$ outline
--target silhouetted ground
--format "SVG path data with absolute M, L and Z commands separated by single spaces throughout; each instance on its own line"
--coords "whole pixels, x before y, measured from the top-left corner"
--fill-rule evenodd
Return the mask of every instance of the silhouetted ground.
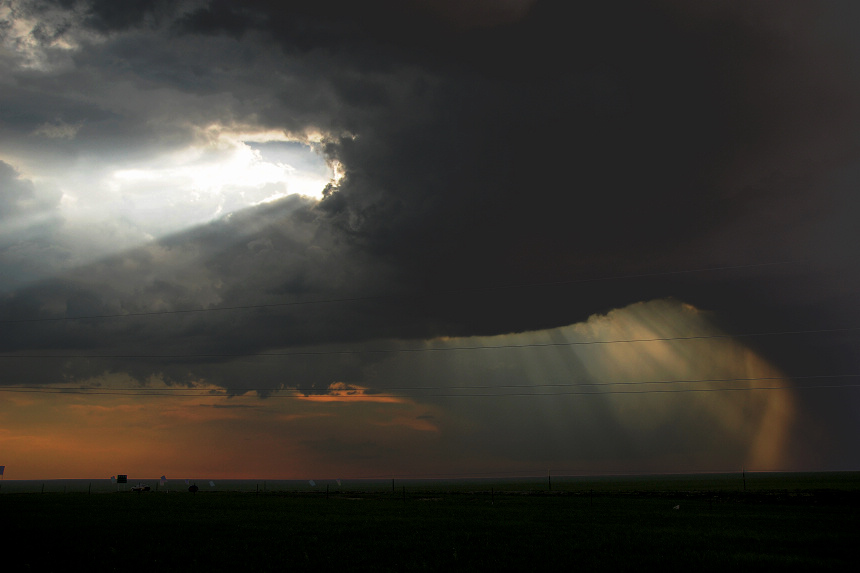
M 318 571 L 329 570 L 404 571 L 427 570 L 541 570 L 576 567 L 599 570 L 661 567 L 711 569 L 845 570 L 858 562 L 856 547 L 860 509 L 860 492 L 854 489 L 743 491 L 672 491 L 657 488 L 620 491 L 434 491 L 428 488 L 413 490 L 397 489 L 386 492 L 246 493 L 216 492 L 195 493 L 0 494 L 5 562 L 23 564 L 19 571 L 61 571 L 76 565 L 99 571 Z

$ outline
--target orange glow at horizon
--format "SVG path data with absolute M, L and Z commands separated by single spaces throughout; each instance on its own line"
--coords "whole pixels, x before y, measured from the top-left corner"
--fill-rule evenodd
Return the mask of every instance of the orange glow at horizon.
M 229 397 L 223 394 L 156 396 L 121 394 L 36 393 L 18 394 L 0 392 L 0 442 L 6 479 L 71 479 L 106 478 L 119 473 L 148 478 L 166 474 L 170 479 L 235 478 L 303 479 L 308 475 L 345 475 L 343 464 L 330 463 L 306 436 L 346 435 L 360 428 L 362 441 L 371 438 L 382 444 L 403 442 L 414 432 L 425 433 L 436 428 L 418 417 L 430 409 L 400 400 L 359 398 L 332 396 L 327 400 L 260 398 L 255 395 Z M 390 433 L 391 426 L 407 432 Z
M 351 384 L 347 384 L 342 382 L 334 382 L 329 385 L 324 394 L 303 394 L 296 392 L 295 397 L 300 400 L 315 402 L 366 402 L 389 403 L 402 403 L 407 402 L 407 398 L 383 394 L 374 394 L 367 388 Z
M 0 392 L 0 465 L 6 465 L 5 479 L 106 478 L 119 473 L 148 478 L 165 474 L 172 479 L 294 479 L 373 476 L 383 474 L 506 472 L 550 467 L 592 472 L 644 472 L 729 470 L 744 467 L 749 471 L 781 470 L 795 455 L 789 437 L 798 411 L 793 390 L 755 390 L 790 385 L 780 371 L 738 340 L 722 336 L 704 312 L 672 300 L 633 304 L 573 325 L 543 331 L 485 337 L 426 340 L 427 348 L 485 347 L 478 351 L 392 353 L 374 364 L 367 376 L 374 384 L 333 381 L 319 394 L 306 395 L 288 388 L 264 398 L 252 394 L 228 396 L 223 389 L 202 384 L 191 388 L 168 387 L 157 381 L 130 391 L 128 374 L 112 374 L 77 383 L 101 393 L 62 391 L 59 385 L 34 393 Z M 396 396 L 375 393 L 374 385 L 403 388 Z M 631 343 L 592 344 L 588 341 L 670 339 Z M 527 346 L 507 351 L 492 350 L 504 345 Z M 683 339 L 703 335 L 716 338 Z

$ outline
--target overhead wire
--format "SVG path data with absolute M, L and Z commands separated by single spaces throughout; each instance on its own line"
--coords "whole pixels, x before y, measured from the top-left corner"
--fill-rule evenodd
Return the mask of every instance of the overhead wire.
M 630 381 L 622 382 L 603 381 L 560 384 L 469 385 L 459 386 L 384 386 L 370 389 L 353 386 L 342 388 L 285 387 L 275 388 L 255 387 L 238 389 L 242 394 L 231 393 L 228 389 L 217 389 L 210 387 L 170 387 L 164 388 L 79 386 L 57 387 L 30 385 L 15 385 L 0 387 L 4 392 L 100 395 L 163 396 L 186 397 L 236 397 L 250 392 L 265 393 L 267 397 L 308 399 L 325 397 L 366 399 L 372 398 L 461 397 L 550 396 L 573 395 L 630 394 L 645 394 L 649 393 L 801 389 L 824 389 L 860 387 L 860 384 L 837 384 L 806 386 L 795 385 L 723 388 L 699 388 L 604 391 L 594 389 L 581 392 L 577 389 L 619 386 L 635 386 L 774 381 L 781 380 L 804 380 L 850 378 L 860 378 L 860 373 L 819 375 L 743 377 Z M 570 389 L 565 391 L 541 392 L 462 393 L 461 391 L 526 389 Z M 458 391 L 452 394 L 422 393 L 429 391 Z M 276 394 L 283 391 L 293 392 L 295 394 Z M 392 392 L 410 392 L 410 394 L 396 394 Z
M 384 399 L 447 398 L 496 398 L 515 397 L 592 396 L 636 394 L 719 392 L 725 392 L 781 390 L 820 390 L 827 389 L 860 388 L 860 384 L 842 384 L 836 385 L 796 386 L 792 385 L 718 388 L 694 388 L 672 389 L 585 391 L 544 392 L 540 393 L 528 392 L 453 394 L 436 393 L 415 395 L 374 393 L 370 394 L 316 394 L 312 395 L 296 394 L 268 394 L 264 399 L 277 398 L 312 400 L 316 398 L 333 398 L 347 401 L 352 400 L 361 401 L 369 398 Z M 224 392 L 215 394 L 185 393 L 173 393 L 161 391 L 142 392 L 101 390 L 95 391 L 55 389 L 24 389 L 2 387 L 0 392 L 19 393 L 98 395 L 111 395 L 147 397 L 154 396 L 203 398 L 208 397 L 220 397 L 235 398 L 237 395 Z
M 489 285 L 476 287 L 444 290 L 413 295 L 402 295 L 388 294 L 286 302 L 186 309 L 73 316 L 17 318 L 0 318 L 0 324 L 52 322 L 83 320 L 145 317 L 229 311 L 279 308 L 310 305 L 404 298 L 422 298 L 474 292 L 569 285 L 595 282 L 687 274 L 797 264 L 802 261 L 777 261 L 772 262 L 678 270 L 566 280 L 502 285 Z
M 458 346 L 431 346 L 404 348 L 382 348 L 315 350 L 301 350 L 281 352 L 217 353 L 174 353 L 126 354 L 68 353 L 0 354 L 0 359 L 110 359 L 119 358 L 128 359 L 223 358 L 287 357 L 296 356 L 317 356 L 438 352 L 562 347 L 655 342 L 704 340 L 711 339 L 757 337 L 847 332 L 860 330 L 860 326 L 843 328 L 796 330 L 733 334 L 729 333 L 665 337 L 601 340 L 590 340 L 540 343 Z
M 283 352 L 134 354 L 68 353 L 0 354 L 0 359 L 114 359 L 249 358 L 438 352 L 541 348 L 675 341 L 833 333 L 857 331 L 860 327 L 737 333 L 603 340 L 589 340 L 558 342 L 459 346 L 430 346 L 399 348 L 332 349 L 324 350 L 296 350 Z M 843 388 L 859 386 L 854 384 L 803 387 L 793 386 L 726 388 L 700 388 L 606 391 L 582 389 L 595 387 L 671 384 L 692 384 L 774 380 L 794 380 L 857 377 L 858 374 L 816 376 L 735 378 L 688 380 L 656 380 L 629 382 L 595 382 L 574 384 L 577 390 L 560 392 L 517 392 L 464 394 L 463 390 L 559 389 L 572 387 L 562 384 L 440 387 L 387 387 L 374 389 L 372 394 L 357 394 L 360 398 L 406 397 L 392 394 L 381 394 L 382 391 L 456 391 L 456 394 L 421 394 L 427 397 L 483 397 L 576 395 L 595 394 L 635 394 L 674 392 L 684 392 Z M 394 298 L 390 295 L 370 296 L 223 307 L 83 316 L 0 319 L 0 324 L 140 317 L 236 310 L 247 310 Z M 598 281 L 649 277 L 791 264 L 798 261 L 780 261 L 776 262 L 738 265 L 549 282 L 492 286 L 427 293 L 419 296 L 434 296 L 493 290 L 566 285 Z M 99 390 L 84 387 L 70 388 L 55 388 L 28 386 L 5 386 L 0 391 L 11 392 L 77 393 L 88 394 L 201 396 L 200 392 L 212 392 L 211 388 L 197 389 L 198 393 L 181 394 L 176 391 L 193 392 L 190 388 L 163 388 L 153 392 L 138 388 Z M 342 394 L 310 394 L 319 390 L 297 387 L 290 390 L 309 394 L 286 395 L 274 394 L 269 396 L 304 398 L 311 396 L 326 396 L 349 397 Z M 276 392 L 280 389 L 250 388 L 242 391 Z M 218 395 L 231 395 L 226 391 Z

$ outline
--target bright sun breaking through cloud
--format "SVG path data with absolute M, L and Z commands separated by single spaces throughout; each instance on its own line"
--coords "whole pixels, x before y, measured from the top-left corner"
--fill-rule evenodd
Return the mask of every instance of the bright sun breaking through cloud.
M 237 211 L 297 194 L 316 201 L 327 184 L 341 176 L 336 165 L 329 165 L 316 150 L 314 141 L 292 139 L 282 132 L 229 130 L 219 126 L 200 129 L 193 143 L 182 148 L 164 152 L 145 158 L 124 159 L 96 166 L 85 163 L 66 172 L 22 173 L 40 189 L 55 189 L 60 196 L 59 211 L 63 218 L 66 232 L 74 236 L 71 244 L 102 243 L 97 237 L 115 236 L 109 248 L 116 250 L 132 248 L 146 242 L 207 223 Z M 111 253 L 87 247 L 86 251 L 97 257 Z
M 209 223 L 232 213 L 291 196 L 303 197 L 306 203 L 319 200 L 326 185 L 344 176 L 337 161 L 328 162 L 319 151 L 320 134 L 287 135 L 283 130 L 244 128 L 214 124 L 204 128 L 190 126 L 188 144 L 133 154 L 82 154 L 73 162 L 40 162 L 20 161 L 14 156 L 0 155 L 21 192 L 35 207 L 5 218 L 0 238 L 23 234 L 63 244 L 63 252 L 52 259 L 52 253 L 19 251 L 16 255 L 29 271 L 18 275 L 14 283 L 19 286 L 65 268 L 70 268 Z M 74 144 L 82 125 L 70 126 L 58 122 L 40 127 L 38 136 L 52 143 Z
M 217 204 L 214 216 L 240 208 L 268 202 L 293 194 L 319 199 L 327 182 L 337 176 L 336 170 L 326 168 L 323 159 L 317 156 L 317 165 L 307 165 L 313 151 L 309 146 L 289 139 L 282 133 L 227 133 L 210 128 L 216 132 L 209 135 L 203 142 L 155 159 L 144 165 L 114 170 L 109 184 L 114 191 L 120 194 L 127 190 L 146 188 L 173 188 L 179 190 L 179 200 L 185 199 L 195 203 Z M 280 150 L 277 157 L 267 158 L 258 146 L 262 145 L 283 144 L 284 148 Z M 172 205 L 177 202 L 175 196 L 168 202 Z M 233 206 L 228 210 L 224 206 L 228 203 Z

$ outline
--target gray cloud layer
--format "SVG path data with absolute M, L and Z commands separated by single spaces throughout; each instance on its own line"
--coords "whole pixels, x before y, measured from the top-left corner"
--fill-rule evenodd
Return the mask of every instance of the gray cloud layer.
M 214 2 L 23 2 L 18 13 L 42 20 L 29 35 L 45 66 L 16 72 L 2 96 L 3 147 L 52 158 L 58 169 L 83 159 L 104 162 L 183 146 L 194 139 L 195 128 L 214 123 L 323 134 L 322 152 L 347 172 L 319 203 L 291 197 L 46 280 L 0 298 L 0 316 L 6 319 L 113 314 L 342 299 L 350 302 L 129 319 L 26 323 L 3 329 L 2 346 L 7 352 L 97 349 L 97 353 L 248 353 L 299 346 L 510 333 L 558 327 L 641 300 L 673 297 L 713 311 L 727 331 L 776 331 L 860 325 L 856 255 L 860 239 L 853 215 L 858 212 L 858 48 L 847 2 L 765 4 L 602 2 L 580 7 L 572 17 L 565 2 L 530 1 L 504 15 L 484 11 L 458 12 L 445 2 L 248 1 Z M 265 372 L 249 382 L 243 364 L 223 358 L 172 361 L 96 360 L 41 365 L 40 383 L 68 375 L 84 378 L 108 369 L 185 381 L 201 377 L 234 389 L 363 380 L 371 358 L 359 357 Z M 856 333 L 836 336 L 757 338 L 755 347 L 790 373 L 857 372 Z M 2 213 L 18 211 L 30 187 L 1 162 Z M 675 271 L 735 266 L 732 270 L 689 273 Z M 75 42 L 73 51 L 55 47 L 62 37 Z

